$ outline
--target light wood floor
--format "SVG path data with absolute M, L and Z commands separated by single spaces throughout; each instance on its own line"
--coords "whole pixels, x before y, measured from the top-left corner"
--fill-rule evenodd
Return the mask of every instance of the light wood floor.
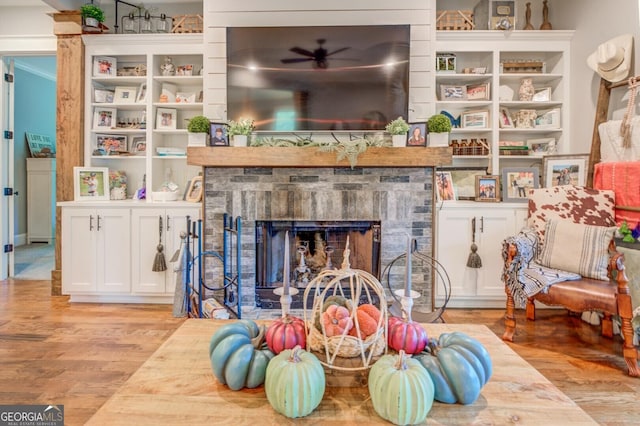
M 114 393 L 184 320 L 172 318 L 170 305 L 70 304 L 65 296 L 50 297 L 49 281 L 8 280 L 0 283 L 0 404 L 64 404 L 66 425 L 82 425 Z M 538 321 L 526 323 L 522 311 L 518 311 L 519 326 L 515 343 L 509 345 L 602 425 L 640 424 L 640 379 L 630 378 L 623 373 L 624 363 L 620 355 L 621 344 L 618 336 L 613 340 L 600 337 L 597 328 L 586 324 L 562 310 L 539 311 Z M 445 314 L 448 323 L 483 323 L 501 337 L 503 331 L 502 310 L 449 310 Z

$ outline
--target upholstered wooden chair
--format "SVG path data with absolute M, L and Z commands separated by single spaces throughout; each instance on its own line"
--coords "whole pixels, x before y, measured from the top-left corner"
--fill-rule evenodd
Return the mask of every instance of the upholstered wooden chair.
M 623 354 L 630 376 L 640 376 L 637 349 L 633 346 L 632 303 L 622 255 L 616 251 L 613 237 L 616 227 L 614 216 L 614 191 L 590 189 L 567 185 L 530 190 L 527 228 L 517 236 L 508 238 L 504 241 L 503 254 L 505 264 L 503 277 L 507 299 L 504 340 L 513 341 L 516 326 L 515 307 L 526 307 L 526 320 L 535 320 L 535 302 L 540 301 L 546 305 L 566 307 L 570 312 L 599 311 L 604 315 L 602 322 L 602 334 L 607 337 L 613 337 L 612 316 L 618 316 L 621 323 L 621 333 L 624 339 Z

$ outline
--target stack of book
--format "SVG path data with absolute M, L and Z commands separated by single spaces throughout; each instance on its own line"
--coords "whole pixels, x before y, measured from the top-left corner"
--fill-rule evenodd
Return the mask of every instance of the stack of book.
M 525 141 L 499 141 L 499 155 L 504 156 L 508 156 L 523 155 L 525 156 L 529 154 L 529 149 Z

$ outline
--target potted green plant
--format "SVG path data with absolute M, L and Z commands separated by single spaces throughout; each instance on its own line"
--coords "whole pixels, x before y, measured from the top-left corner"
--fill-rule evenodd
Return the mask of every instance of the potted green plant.
M 210 120 L 206 117 L 202 115 L 198 115 L 190 118 L 187 125 L 188 137 L 188 146 L 207 146 L 207 140 L 210 129 Z
M 86 4 L 81 6 L 80 10 L 83 21 L 83 26 L 88 27 L 101 29 L 101 24 L 105 19 L 105 15 L 103 10 L 99 6 L 92 4 Z
M 254 129 L 254 121 L 251 119 L 240 118 L 239 120 L 229 120 L 226 125 L 227 133 L 230 138 L 233 138 L 233 146 L 247 146 L 248 137 Z
M 435 114 L 430 117 L 427 122 L 427 126 L 429 139 L 429 146 L 433 147 L 448 146 L 449 138 L 449 134 L 452 128 L 451 121 L 443 114 Z
M 387 124 L 385 128 L 386 132 L 392 135 L 392 143 L 394 147 L 402 147 L 406 145 L 406 135 L 409 130 L 410 126 L 402 117 L 398 117 L 398 118 L 394 120 Z

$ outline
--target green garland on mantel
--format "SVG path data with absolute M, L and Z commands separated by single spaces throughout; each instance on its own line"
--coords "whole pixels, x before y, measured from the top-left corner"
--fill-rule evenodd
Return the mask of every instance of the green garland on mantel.
M 325 152 L 336 152 L 338 162 L 347 159 L 352 169 L 356 166 L 358 156 L 370 147 L 378 147 L 391 146 L 390 140 L 386 139 L 379 133 L 366 134 L 362 136 L 349 135 L 349 140 L 340 140 L 333 132 L 331 135 L 335 141 L 315 141 L 310 137 L 304 137 L 297 135 L 293 135 L 295 139 L 268 137 L 259 137 L 251 141 L 250 146 L 257 147 L 261 146 L 266 147 L 316 147 Z

